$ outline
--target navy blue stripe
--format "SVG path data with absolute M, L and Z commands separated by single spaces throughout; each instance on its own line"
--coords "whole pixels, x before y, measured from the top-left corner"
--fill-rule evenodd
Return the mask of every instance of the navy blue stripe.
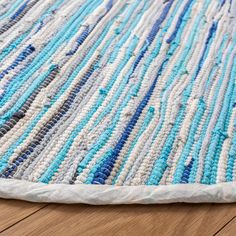
M 202 55 L 198 64 L 197 71 L 196 70 L 195 78 L 196 78 L 200 71 L 204 62 L 207 51 L 210 41 L 214 35 L 217 29 L 218 22 L 213 22 L 213 23 L 209 31 L 207 39 L 205 43 L 205 45 Z
M 103 18 L 111 9 L 113 5 L 113 0 L 110 0 L 107 5 L 106 8 L 107 9 L 105 13 L 99 17 L 95 25 L 90 29 L 89 26 L 85 28 L 85 29 L 77 39 L 76 42 L 77 43 L 76 47 L 72 50 L 71 50 L 65 55 L 69 56 L 73 55 L 83 43 L 88 36 L 94 29 L 97 25 Z
M 183 11 L 181 12 L 180 17 L 179 17 L 173 33 L 172 32 L 171 36 L 165 41 L 169 44 L 174 40 L 181 25 L 183 21 L 183 19 L 190 6 L 193 1 L 194 0 L 189 0 L 184 7 Z
M 190 174 L 194 159 L 191 159 L 190 163 L 186 166 L 182 175 L 180 183 L 187 183 L 189 182 L 189 178 Z
M 131 75 L 133 73 L 143 57 L 147 51 L 149 46 L 150 46 L 154 39 L 160 29 L 160 27 L 163 22 L 166 18 L 172 5 L 174 1 L 173 0 L 169 2 L 168 2 L 164 8 L 160 16 L 156 21 L 153 26 L 146 40 L 147 44 L 142 46 L 144 47 L 141 51 L 134 63 L 134 64 Z
M 4 78 L 5 75 L 8 74 L 9 71 L 12 70 L 19 65 L 19 63 L 23 61 L 24 59 L 25 61 L 25 58 L 33 52 L 35 51 L 35 48 L 31 45 L 30 45 L 26 47 L 17 57 L 14 61 L 7 69 L 3 70 L 4 71 L 0 73 L 0 79 Z
M 17 10 L 13 16 L 11 16 L 10 20 L 11 18 L 11 20 L 15 20 L 24 10 L 26 8 L 29 1 L 30 0 L 27 1 Z
M 0 173 L 0 177 L 6 178 L 12 175 L 16 170 L 19 165 L 26 160 L 31 153 L 35 150 L 36 146 L 40 144 L 43 139 L 43 138 L 56 124 L 63 116 L 67 113 L 74 101 L 74 100 L 81 90 L 83 86 L 84 86 L 91 76 L 95 70 L 97 65 L 93 65 L 87 72 L 83 78 L 77 85 L 73 90 L 66 100 L 62 106 L 58 111 L 57 115 L 56 115 L 44 126 L 42 130 L 37 134 L 40 138 L 35 137 L 33 142 L 29 145 L 27 149 L 25 149 L 23 153 L 16 158 L 10 165 L 4 169 L 1 175 Z
M 103 163 L 97 170 L 94 175 L 94 178 L 92 182 L 94 184 L 105 184 L 105 180 L 107 179 L 111 172 L 112 168 L 113 167 L 118 156 L 129 136 L 136 124 L 143 110 L 148 103 L 155 87 L 159 77 L 161 74 L 164 67 L 164 66 L 168 60 L 167 58 L 162 64 L 158 72 L 156 77 L 148 91 L 138 106 L 134 114 L 129 122 L 126 127 L 119 140 L 113 150 L 111 154 Z M 111 168 L 104 168 L 104 166 L 108 166 Z M 103 170 L 105 169 L 106 171 Z

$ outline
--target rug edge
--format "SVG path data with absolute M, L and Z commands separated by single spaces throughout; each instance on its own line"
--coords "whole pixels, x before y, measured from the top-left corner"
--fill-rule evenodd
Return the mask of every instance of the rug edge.
M 68 204 L 77 203 L 82 203 L 94 205 L 115 204 L 157 204 L 181 202 L 192 203 L 205 203 L 209 202 L 220 203 L 225 203 L 236 202 L 236 182 L 222 183 L 212 185 L 194 184 L 181 184 L 162 186 L 120 186 L 98 185 L 75 185 L 55 184 L 49 185 L 41 183 L 35 183 L 12 179 L 0 179 L 0 198 L 9 199 L 15 199 L 24 200 L 32 202 L 55 203 L 64 203 Z

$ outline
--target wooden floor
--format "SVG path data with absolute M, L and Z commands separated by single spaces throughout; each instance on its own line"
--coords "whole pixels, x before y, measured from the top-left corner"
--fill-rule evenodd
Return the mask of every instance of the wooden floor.
M 79 204 L 75 205 L 49 204 L 37 204 L 21 201 L 0 199 L 0 236 L 11 236 L 18 235 L 22 236 L 31 235 L 35 236 L 40 235 L 80 235 L 159 235 L 163 236 L 168 235 L 182 235 L 192 236 L 197 235 L 204 236 L 215 235 L 219 236 L 226 235 L 236 235 L 236 204 L 181 204 L 159 205 L 131 205 L 109 206 L 92 206 Z

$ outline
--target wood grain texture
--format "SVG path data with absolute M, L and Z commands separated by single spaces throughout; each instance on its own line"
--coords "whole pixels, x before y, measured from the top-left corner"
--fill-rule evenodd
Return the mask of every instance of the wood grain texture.
M 31 216 L 21 221 L 2 233 L 3 236 L 16 235 L 84 235 L 155 235 L 191 235 L 212 236 L 236 215 L 236 204 L 224 204 L 220 205 L 214 204 L 183 204 L 161 205 L 132 205 L 110 206 L 67 205 L 52 204 L 37 212 Z
M 236 216 L 229 222 L 228 223 L 228 224 L 215 235 L 219 236 L 235 236 L 236 234 Z
M 45 204 L 37 204 L 21 201 L 12 200 L 8 200 L 0 199 L 0 232 L 1 232 L 14 224 L 28 216 L 45 206 Z

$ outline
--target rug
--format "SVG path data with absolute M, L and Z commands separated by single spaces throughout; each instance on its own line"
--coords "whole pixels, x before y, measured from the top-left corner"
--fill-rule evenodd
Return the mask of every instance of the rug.
M 1 0 L 0 5 L 0 197 L 40 202 L 84 203 L 97 204 L 191 202 L 236 202 L 236 21 L 236 0 L 24 0 Z

